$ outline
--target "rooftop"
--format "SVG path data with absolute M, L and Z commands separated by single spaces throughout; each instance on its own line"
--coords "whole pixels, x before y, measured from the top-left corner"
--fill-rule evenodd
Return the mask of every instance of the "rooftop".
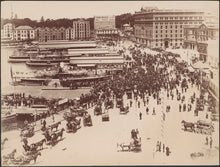
M 33 28 L 29 26 L 19 26 L 15 29 L 18 30 L 33 30 Z

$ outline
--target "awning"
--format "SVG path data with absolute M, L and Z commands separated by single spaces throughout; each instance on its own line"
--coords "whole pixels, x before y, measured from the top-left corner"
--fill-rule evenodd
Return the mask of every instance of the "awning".
M 209 65 L 206 64 L 201 62 L 200 60 L 199 62 L 197 62 L 191 66 L 195 69 L 209 69 L 210 68 Z
M 194 69 L 190 66 L 189 65 L 188 69 L 190 72 L 194 72 L 196 70 Z
M 95 67 L 95 64 L 77 64 L 77 67 Z
M 63 100 L 58 101 L 58 105 L 60 105 L 68 102 L 68 98 L 64 98 L 66 99 L 61 99 Z

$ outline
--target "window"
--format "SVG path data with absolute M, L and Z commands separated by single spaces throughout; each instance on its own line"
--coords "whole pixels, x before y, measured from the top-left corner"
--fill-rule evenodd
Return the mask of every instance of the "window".
M 158 37 L 156 34 L 156 39 Z
M 170 36 L 172 39 L 172 34 Z
M 161 46 L 163 46 L 163 43 L 161 43 Z
M 186 21 L 188 18 L 189 17 L 185 17 Z
M 195 20 L 197 20 L 197 17 L 194 17 Z
M 182 25 L 180 25 L 180 28 L 182 28 Z
M 173 20 L 173 17 L 170 17 L 170 20 Z
M 163 37 L 163 35 L 160 36 Z
M 175 46 L 177 46 L 177 43 L 175 43 Z
M 177 37 L 177 34 L 174 36 Z
M 192 17 L 189 17 L 190 20 L 192 20 Z
M 184 17 L 180 17 L 181 21 L 183 18 Z
M 158 43 L 156 43 L 156 46 L 158 46 Z
M 175 33 L 177 33 L 177 30 L 175 30 Z
M 161 26 L 161 29 L 163 29 L 163 26 Z
M 163 20 L 163 17 L 160 17 L 160 20 Z
M 180 30 L 180 33 L 182 33 L 182 30 Z
M 172 46 L 172 43 L 170 43 L 170 46 Z
M 158 33 L 158 31 L 155 32 Z
M 172 33 L 172 30 L 170 30 L 170 33 Z
M 202 19 L 201 15 L 199 18 L 200 19 Z
M 167 29 L 167 25 L 165 28 Z
M 182 37 L 182 34 L 180 34 L 180 37 Z
M 166 36 L 167 38 L 167 35 Z
M 161 30 L 161 33 L 163 33 L 163 30 Z
M 172 28 L 172 25 L 169 27 Z
M 156 30 L 158 27 L 159 26 L 156 26 Z
M 179 17 L 175 17 L 176 21 L 178 18 Z
M 155 20 L 158 20 L 158 17 L 155 17 Z

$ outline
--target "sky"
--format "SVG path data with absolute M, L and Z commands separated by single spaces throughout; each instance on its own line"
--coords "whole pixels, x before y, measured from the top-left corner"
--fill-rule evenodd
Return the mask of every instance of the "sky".
M 11 9 L 13 9 L 13 13 L 18 15 L 18 18 L 29 18 L 35 20 L 40 20 L 41 17 L 44 16 L 44 19 L 73 18 L 85 18 L 97 16 L 113 15 L 117 15 L 125 13 L 134 13 L 135 11 L 139 11 L 141 7 L 150 6 L 155 6 L 161 9 L 200 9 L 206 11 L 212 11 L 219 12 L 219 1 L 2 1 L 1 4 L 1 18 L 10 18 L 11 14 Z

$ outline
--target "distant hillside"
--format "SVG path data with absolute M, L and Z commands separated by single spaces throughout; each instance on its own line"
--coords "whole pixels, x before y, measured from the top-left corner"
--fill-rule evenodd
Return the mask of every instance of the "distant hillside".
M 72 23 L 74 21 L 79 20 L 79 18 L 71 19 L 64 18 L 60 19 L 52 20 L 54 19 L 47 19 L 44 21 L 40 21 L 32 20 L 28 18 L 20 19 L 2 19 L 1 17 L 1 29 L 2 29 L 4 24 L 9 23 L 14 23 L 16 28 L 17 27 L 22 25 L 26 25 L 30 26 L 34 28 L 39 27 L 48 27 L 50 28 L 55 27 L 60 28 L 58 27 L 63 27 L 68 28 L 66 27 L 71 27 L 73 26 Z M 129 24 L 133 25 L 133 18 L 132 14 L 128 13 L 125 13 L 127 14 L 124 14 L 116 16 L 115 20 L 116 24 L 116 28 L 121 28 L 123 24 L 127 23 L 131 23 Z M 89 19 L 84 19 L 90 21 L 90 26 L 92 31 L 94 28 L 94 18 L 87 18 Z

